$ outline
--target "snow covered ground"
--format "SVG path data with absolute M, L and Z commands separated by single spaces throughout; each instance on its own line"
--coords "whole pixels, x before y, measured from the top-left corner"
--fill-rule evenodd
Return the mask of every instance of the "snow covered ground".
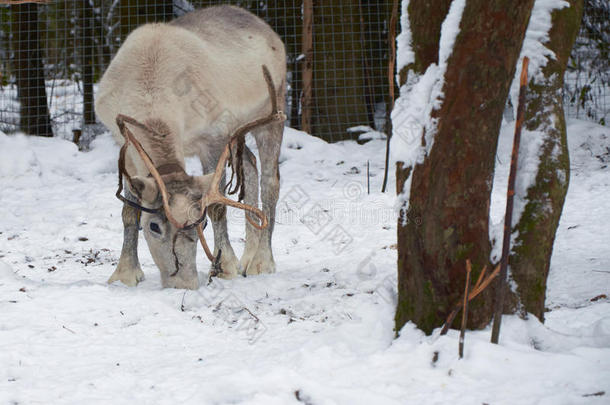
M 196 291 L 161 289 L 159 274 L 141 238 L 139 255 L 147 279 L 135 288 L 105 284 L 117 262 L 122 242 L 121 205 L 115 197 L 117 148 L 108 135 L 100 136 L 86 154 L 65 140 L 0 135 L 0 403 L 55 403 L 334 404 L 606 404 L 610 402 L 610 301 L 604 295 L 610 294 L 610 167 L 610 130 L 584 121 L 571 121 L 569 128 L 572 169 L 570 188 L 557 239 L 549 282 L 547 324 L 508 317 L 503 324 L 500 345 L 489 344 L 490 330 L 467 333 L 465 359 L 457 359 L 457 332 L 427 337 L 409 323 L 394 340 L 393 321 L 396 290 L 396 231 L 393 178 L 386 196 L 379 192 L 383 174 L 384 141 L 376 139 L 362 146 L 350 141 L 331 145 L 297 131 L 287 129 L 281 155 L 282 186 L 274 243 L 278 273 L 227 281 L 218 279 Z M 492 224 L 501 224 L 512 130 L 509 124 L 502 131 L 492 209 Z M 235 250 L 243 250 L 243 214 L 230 210 L 230 229 Z M 204 281 L 208 266 L 200 249 L 198 266 Z M 366 185 L 366 160 L 370 161 L 370 195 Z M 197 173 L 197 165 L 189 161 L 189 171 Z

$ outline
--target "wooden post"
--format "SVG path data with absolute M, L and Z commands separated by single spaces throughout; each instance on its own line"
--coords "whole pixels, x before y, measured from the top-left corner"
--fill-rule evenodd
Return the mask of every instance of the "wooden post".
M 311 115 L 312 93 L 313 71 L 313 0 L 303 0 L 303 22 L 302 45 L 302 53 L 304 56 L 302 73 L 303 85 L 303 92 L 301 100 L 302 115 L 301 116 L 301 130 L 311 134 Z
M 81 30 L 82 59 L 81 66 L 82 70 L 83 92 L 83 124 L 88 125 L 95 124 L 96 120 L 95 116 L 93 88 L 95 63 L 94 22 L 94 11 L 92 6 L 85 2 L 82 6 L 82 17 L 81 21 L 82 25 Z
M 501 262 L 500 274 L 497 286 L 492 331 L 491 342 L 497 344 L 499 340 L 499 336 L 501 321 L 504 305 L 504 301 L 506 286 L 507 271 L 512 225 L 513 201 L 515 191 L 516 173 L 517 169 L 519 149 L 525 106 L 525 94 L 528 82 L 527 75 L 527 71 L 529 59 L 524 56 L 520 81 L 520 86 L 517 116 L 511 161 L 508 185 L 506 211 L 505 216 Z
M 384 170 L 384 175 L 382 187 L 382 194 L 386 191 L 388 177 L 389 165 L 390 139 L 392 135 L 393 128 L 391 118 L 391 114 L 394 107 L 395 93 L 394 95 L 395 84 L 394 84 L 396 52 L 396 28 L 398 16 L 398 0 L 393 1 L 392 13 L 390 23 L 388 39 L 390 50 L 388 68 L 388 79 L 389 93 L 386 108 L 386 123 L 385 127 L 386 137 L 385 165 Z

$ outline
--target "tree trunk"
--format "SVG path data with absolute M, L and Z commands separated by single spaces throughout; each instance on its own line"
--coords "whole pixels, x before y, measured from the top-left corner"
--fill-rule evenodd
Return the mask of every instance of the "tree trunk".
M 367 113 L 365 81 L 362 66 L 364 55 L 364 45 L 361 41 L 361 25 L 358 13 L 359 0 L 329 0 L 314 3 L 314 64 L 312 134 L 330 141 L 337 141 L 349 138 L 346 129 L 359 125 L 372 125 Z
M 52 137 L 53 135 L 48 108 L 44 76 L 43 56 L 40 48 L 38 14 L 38 6 L 34 4 L 11 5 L 13 36 L 12 44 L 14 49 L 14 57 L 13 64 L 18 90 L 18 97 L 20 104 L 20 127 L 23 132 L 32 135 Z
M 173 0 L 122 0 L 120 6 L 120 29 L 122 42 L 124 41 L 128 34 L 134 29 L 143 24 L 153 22 L 166 22 L 171 20 L 173 16 Z
M 444 97 L 441 107 L 433 113 L 437 126 L 434 143 L 424 161 L 413 168 L 405 168 L 412 177 L 408 216 L 417 220 L 398 223 L 398 300 L 396 318 L 397 331 L 409 320 L 427 333 L 442 324 L 463 292 L 466 259 L 470 259 L 473 266 L 472 278 L 477 279 L 484 265 L 489 265 L 490 244 L 488 234 L 488 216 L 496 147 L 504 107 L 534 0 L 525 0 L 517 3 L 509 0 L 467 0 L 463 13 L 459 33 L 449 59 L 442 90 Z M 470 328 L 481 328 L 490 321 L 493 310 L 491 295 L 488 290 L 471 303 L 468 323 Z
M 523 310 L 533 314 L 543 321 L 546 286 L 555 235 L 568 187 L 570 169 L 562 93 L 564 74 L 572 46 L 578 32 L 583 8 L 583 0 L 569 0 L 570 6 L 553 12 L 552 17 L 552 27 L 546 47 L 555 53 L 556 59 L 549 58 L 546 65 L 538 72 L 534 72 L 528 86 L 525 116 L 525 132 L 523 137 L 543 136 L 543 141 L 538 153 L 540 161 L 535 182 L 527 191 L 526 196 L 517 196 L 525 199 L 526 203 L 524 211 L 520 218 L 515 218 L 513 231 L 516 237 L 509 261 L 512 276 L 517 285 L 517 291 Z

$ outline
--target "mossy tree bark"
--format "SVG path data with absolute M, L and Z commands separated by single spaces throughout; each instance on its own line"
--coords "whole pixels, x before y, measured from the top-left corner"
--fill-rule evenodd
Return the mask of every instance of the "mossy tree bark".
M 553 12 L 552 17 L 552 27 L 546 47 L 555 53 L 555 58 L 550 58 L 540 72 L 535 72 L 528 84 L 524 125 L 526 130 L 522 137 L 541 135 L 544 139 L 539 150 L 540 161 L 535 182 L 523 197 L 527 202 L 523 213 L 512 230 L 516 235 L 515 242 L 509 260 L 512 276 L 517 285 L 518 296 L 523 310 L 533 314 L 543 321 L 547 279 L 556 231 L 559 221 L 568 187 L 569 177 L 569 160 L 562 94 L 563 79 L 569 56 L 580 25 L 583 7 L 583 0 L 569 0 L 570 6 Z
M 462 297 L 465 279 L 465 260 L 471 259 L 473 267 L 472 278 L 476 280 L 483 267 L 489 264 L 490 243 L 488 233 L 489 206 L 496 147 L 503 111 L 534 0 L 525 0 L 517 3 L 509 0 L 468 0 L 463 11 L 460 27 L 444 78 L 442 106 L 432 114 L 438 120 L 434 143 L 423 163 L 416 165 L 406 174 L 412 176 L 408 216 L 417 220 L 398 223 L 398 301 L 396 315 L 396 330 L 400 329 L 407 321 L 412 321 L 426 333 L 443 324 L 452 307 Z M 492 314 L 492 296 L 488 290 L 471 303 L 469 313 L 469 328 L 479 328 L 488 324 Z
M 43 54 L 40 45 L 38 9 L 38 4 L 20 4 L 11 6 L 13 35 L 12 44 L 14 52 L 13 66 L 16 78 L 20 108 L 20 129 L 27 134 L 48 137 L 53 136 L 48 107 L 44 75 Z

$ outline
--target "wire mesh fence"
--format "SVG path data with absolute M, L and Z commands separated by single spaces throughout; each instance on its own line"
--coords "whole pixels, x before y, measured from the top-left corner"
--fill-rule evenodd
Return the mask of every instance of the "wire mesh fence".
M 0 54 L 2 58 L 2 87 L 0 95 L 0 130 L 8 132 L 20 129 L 33 134 L 69 137 L 93 122 L 93 99 L 95 84 L 130 31 L 141 24 L 170 20 L 195 8 L 221 4 L 233 4 L 246 8 L 268 22 L 280 35 L 286 45 L 288 60 L 288 89 L 286 110 L 290 126 L 304 129 L 331 142 L 354 137 L 358 134 L 350 129 L 383 131 L 388 93 L 387 74 L 388 47 L 387 30 L 393 1 L 381 0 L 330 0 L 316 3 L 311 9 L 311 49 L 303 50 L 304 1 L 289 0 L 285 1 L 267 0 L 259 1 L 161 0 L 59 0 L 40 5 L 34 4 L 4 5 L 1 10 Z M 310 70 L 309 93 L 303 93 L 305 70 Z
M 586 119 L 607 125 L 610 111 L 610 62 L 609 55 L 610 33 L 610 3 L 606 0 L 586 0 L 583 18 L 579 34 L 574 46 L 565 76 L 564 97 L 564 108 L 568 117 Z
M 246 8 L 268 22 L 284 40 L 288 58 L 287 114 L 290 126 L 306 130 L 329 141 L 355 139 L 360 132 L 384 133 L 389 89 L 387 70 L 389 57 L 388 34 L 393 0 L 233 0 L 55 0 L 40 4 L 4 5 L 0 7 L 0 130 L 7 132 L 20 130 L 33 134 L 70 138 L 86 129 L 96 130 L 93 103 L 97 82 L 130 31 L 143 23 L 168 21 L 195 8 L 224 4 L 233 4 Z M 567 115 L 606 123 L 610 102 L 608 92 L 608 7 L 604 0 L 587 0 L 587 7 L 580 36 L 573 53 L 566 79 L 565 102 Z

